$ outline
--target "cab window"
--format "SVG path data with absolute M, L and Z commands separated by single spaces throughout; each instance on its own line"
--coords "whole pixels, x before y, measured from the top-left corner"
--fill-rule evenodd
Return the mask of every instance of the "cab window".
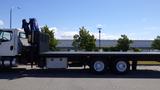
M 20 32 L 19 34 L 19 38 L 27 39 L 26 38 L 26 34 L 24 32 Z
M 12 38 L 12 32 L 10 31 L 0 31 L 0 41 L 2 42 L 6 42 L 11 40 Z

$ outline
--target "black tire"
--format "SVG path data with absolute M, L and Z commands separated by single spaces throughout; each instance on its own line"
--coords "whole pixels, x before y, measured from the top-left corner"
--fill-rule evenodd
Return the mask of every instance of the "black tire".
M 114 73 L 117 74 L 124 74 L 126 73 L 130 70 L 130 66 L 129 61 L 128 61 L 124 59 L 118 59 L 114 61 L 111 68 Z
M 106 62 L 102 60 L 95 60 L 91 62 L 90 67 L 91 71 L 96 74 L 105 74 L 107 70 L 107 62 Z

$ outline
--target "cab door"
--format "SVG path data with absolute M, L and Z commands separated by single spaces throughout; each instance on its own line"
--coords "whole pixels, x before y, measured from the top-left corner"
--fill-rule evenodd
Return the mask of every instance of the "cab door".
M 13 32 L 11 31 L 6 31 L 0 30 L 0 56 L 14 56 L 14 43 Z

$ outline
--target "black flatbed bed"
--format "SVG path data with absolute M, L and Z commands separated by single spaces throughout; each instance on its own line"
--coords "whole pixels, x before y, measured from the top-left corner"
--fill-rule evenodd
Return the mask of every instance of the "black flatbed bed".
M 70 52 L 64 51 L 66 52 L 59 52 L 55 51 L 57 52 L 51 51 L 47 51 L 49 52 L 43 52 L 39 55 L 46 57 L 69 57 L 67 58 L 74 57 L 80 57 L 78 58 L 85 57 L 94 57 L 98 58 L 96 57 L 101 58 L 121 58 L 119 57 L 124 58 L 128 58 L 130 60 L 136 60 L 138 59 L 144 61 L 155 61 L 160 60 L 160 52 Z
M 60 54 L 75 54 L 73 55 L 78 54 L 86 54 L 90 55 L 91 54 L 95 54 L 93 55 L 98 54 L 108 55 L 117 54 L 115 55 L 119 54 L 117 55 L 123 55 L 121 54 L 126 55 L 142 55 L 140 54 L 147 55 L 160 55 L 160 52 L 79 52 L 81 51 L 77 52 L 71 52 L 73 51 L 69 52 L 65 51 L 64 52 L 58 51 L 59 52 L 55 51 L 49 51 L 45 52 L 42 52 L 41 55 L 47 55 L 51 54 L 49 55 L 57 54 L 55 55 Z

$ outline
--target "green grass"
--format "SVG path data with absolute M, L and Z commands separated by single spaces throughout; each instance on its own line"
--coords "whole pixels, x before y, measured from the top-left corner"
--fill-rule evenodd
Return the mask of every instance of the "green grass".
M 160 65 L 160 62 L 156 61 L 138 61 L 138 64 L 141 65 L 141 64 L 148 65 Z M 131 60 L 130 63 L 131 64 L 132 64 Z
M 138 64 L 142 64 L 151 65 L 155 65 L 153 64 L 157 65 L 160 65 L 160 62 L 154 61 L 138 61 Z

